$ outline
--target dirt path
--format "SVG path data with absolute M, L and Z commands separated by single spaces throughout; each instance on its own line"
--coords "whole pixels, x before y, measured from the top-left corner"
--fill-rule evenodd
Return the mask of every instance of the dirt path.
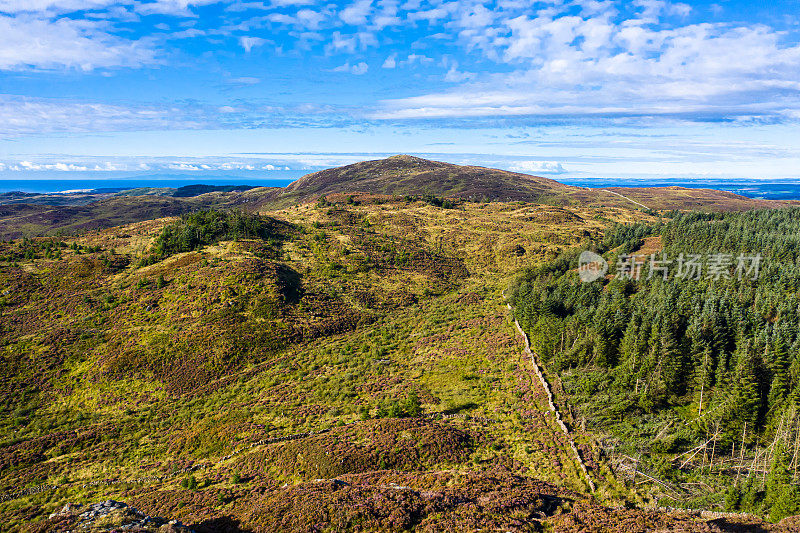
M 512 318 L 519 334 L 523 337 L 525 354 L 529 356 L 536 374 L 547 396 L 549 408 L 554 414 L 557 423 L 566 437 L 573 452 L 576 461 L 584 475 L 591 491 L 594 492 L 596 488 L 590 476 L 582 458 L 575 444 L 570 431 L 564 422 L 559 411 L 554 402 L 552 393 L 549 385 L 538 362 L 537 356 L 532 352 L 527 334 L 522 329 L 518 321 L 513 316 L 513 309 L 510 304 L 506 305 L 512 314 Z
M 646 209 L 650 209 L 649 207 L 645 205 L 633 200 L 628 197 L 616 192 L 606 189 L 601 189 L 602 191 L 610 193 L 620 197 L 634 204 L 644 208 Z

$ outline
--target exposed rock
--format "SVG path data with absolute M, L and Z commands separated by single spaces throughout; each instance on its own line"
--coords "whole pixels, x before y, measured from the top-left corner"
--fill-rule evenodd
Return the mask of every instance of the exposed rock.
M 77 503 L 68 503 L 60 510 L 50 515 L 47 522 L 36 531 L 45 532 L 64 532 L 69 531 L 106 532 L 173 533 L 191 533 L 190 529 L 177 520 L 168 521 L 158 517 L 151 517 L 124 503 L 111 500 L 85 505 Z

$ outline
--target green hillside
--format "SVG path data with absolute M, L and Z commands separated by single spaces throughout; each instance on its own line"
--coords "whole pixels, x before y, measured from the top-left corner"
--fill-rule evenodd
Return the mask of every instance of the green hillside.
M 707 528 L 722 512 L 731 527 L 791 531 L 794 510 L 796 283 L 797 210 L 768 210 L 729 215 L 664 213 L 624 206 L 559 206 L 519 201 L 481 202 L 429 194 L 330 193 L 282 208 L 256 208 L 264 191 L 214 192 L 181 201 L 177 215 L 102 228 L 116 219 L 91 220 L 81 231 L 0 242 L 0 509 L 4 531 L 115 530 L 123 525 L 156 532 L 142 516 L 179 520 L 196 532 L 477 530 L 622 531 Z M 676 254 L 691 248 L 737 253 L 760 251 L 772 261 L 758 284 L 721 281 L 575 284 L 574 260 L 580 250 Z M 126 205 L 138 205 L 138 217 L 163 204 L 164 197 L 127 198 L 112 215 L 124 219 Z M 509 313 L 508 295 L 537 355 L 530 354 Z M 106 514 L 72 512 L 114 499 Z M 664 505 L 704 511 L 669 511 Z

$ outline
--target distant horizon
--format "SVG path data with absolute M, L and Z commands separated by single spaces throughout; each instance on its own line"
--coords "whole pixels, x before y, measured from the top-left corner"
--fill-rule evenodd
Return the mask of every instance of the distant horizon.
M 272 171 L 283 176 L 220 176 L 215 173 L 206 174 L 175 174 L 158 178 L 151 174 L 105 177 L 44 178 L 40 179 L 0 177 L 0 194 L 15 192 L 51 194 L 114 188 L 124 190 L 143 188 L 177 188 L 190 185 L 225 185 L 267 187 L 285 187 L 313 170 Z M 725 179 L 702 177 L 676 179 L 652 177 L 611 178 L 560 175 L 547 177 L 563 184 L 592 188 L 621 187 L 659 187 L 676 186 L 690 188 L 722 190 L 748 197 L 781 200 L 800 200 L 800 181 L 788 179 Z

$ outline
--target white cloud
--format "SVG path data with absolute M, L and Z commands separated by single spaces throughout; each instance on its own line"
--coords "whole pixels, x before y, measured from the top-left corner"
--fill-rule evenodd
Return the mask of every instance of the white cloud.
M 358 64 L 354 65 L 353 66 L 351 70 L 352 73 L 356 75 L 361 75 L 365 74 L 368 70 L 368 66 L 367 63 L 363 62 L 359 62 Z
M 332 33 L 332 38 L 325 50 L 329 52 L 343 52 L 349 54 L 355 54 L 358 44 L 358 40 L 356 36 L 350 35 L 344 35 L 338 31 Z
M 254 77 L 250 77 L 244 76 L 246 77 L 240 77 L 232 78 L 226 82 L 227 84 L 244 86 L 251 85 L 256 85 L 262 82 L 261 78 Z
M 689 14 L 698 17 L 701 10 L 684 3 L 662 0 L 554 0 L 547 2 L 500 0 L 490 3 L 471 0 L 351 0 L 335 3 L 310 0 L 0 0 L 0 70 L 137 68 L 166 61 L 169 51 L 180 48 L 177 39 L 205 37 L 216 49 L 206 51 L 207 58 L 238 43 L 245 54 L 268 44 L 286 56 L 335 56 L 336 71 L 364 75 L 376 57 L 365 54 L 376 47 L 384 69 L 423 64 L 451 86 L 442 91 L 382 102 L 371 118 L 384 119 L 508 116 L 555 117 L 684 116 L 689 113 L 713 119 L 758 121 L 761 117 L 795 117 L 800 106 L 800 49 L 794 35 L 769 26 L 752 23 L 687 23 Z M 217 107 L 214 111 L 228 115 L 223 121 L 247 120 L 248 107 L 237 104 L 235 113 Z M 211 3 L 226 8 L 221 17 L 196 18 Z M 90 112 L 91 118 L 107 125 L 113 118 Z M 163 19 L 148 15 L 182 17 L 165 25 Z M 85 127 L 83 117 L 73 117 L 78 128 Z M 141 20 L 134 33 L 127 21 Z M 166 109 L 157 109 L 153 117 L 163 115 Z M 136 115 L 143 113 L 141 108 L 127 111 Z
M 357 1 L 342 10 L 339 15 L 342 21 L 351 25 L 365 25 L 367 22 L 367 18 L 372 10 L 372 0 L 355 0 Z
M 59 13 L 68 13 L 78 11 L 98 9 L 110 6 L 116 3 L 115 0 L 0 0 L 0 13 L 7 13 L 11 14 L 22 13 L 40 13 L 44 12 Z M 129 2 L 120 2 L 123 3 L 131 3 Z
M 0 162 L 0 171 L 17 172 L 102 172 L 161 172 L 168 171 L 191 172 L 210 172 L 255 171 L 263 170 L 272 171 L 292 169 L 283 161 L 272 160 L 268 164 L 263 158 L 253 158 L 244 160 L 223 158 L 196 158 L 184 159 L 162 158 L 118 158 L 114 160 L 102 160 L 95 158 L 81 158 L 77 157 L 72 160 L 42 160 L 38 161 L 26 160 Z
M 240 12 L 250 10 L 265 10 L 269 9 L 265 2 L 248 1 L 248 2 L 237 1 L 227 6 L 226 10 L 230 12 Z
M 12 172 L 43 172 L 47 171 L 62 172 L 116 172 L 129 170 L 129 165 L 113 163 L 109 161 L 94 163 L 88 163 L 67 161 L 45 162 L 19 161 L 18 162 L 0 163 L 0 170 L 8 170 Z
M 387 69 L 392 69 L 396 68 L 396 63 L 397 65 L 396 58 L 396 54 L 392 54 L 386 58 L 383 64 L 382 63 L 382 68 Z
M 313 5 L 315 2 L 315 0 L 271 0 L 271 5 L 277 7 L 282 7 L 304 5 Z
M 486 13 L 478 6 L 453 17 L 447 26 L 458 33 L 459 43 L 465 52 L 480 50 L 483 59 L 500 64 L 507 73 L 472 75 L 459 72 L 456 63 L 444 61 L 444 80 L 464 84 L 450 91 L 382 102 L 383 108 L 371 116 L 381 119 L 442 118 L 502 116 L 567 117 L 587 116 L 608 117 L 631 116 L 697 116 L 707 119 L 763 116 L 788 117 L 791 110 L 800 108 L 800 45 L 783 43 L 785 34 L 763 25 L 744 26 L 705 23 L 684 25 L 662 24 L 663 17 L 683 17 L 690 12 L 689 6 L 658 0 L 637 0 L 635 14 L 624 17 L 615 10 L 584 1 L 580 3 L 590 15 L 577 16 L 569 12 L 569 3 L 523 14 L 498 12 Z
M 425 55 L 421 54 L 409 54 L 405 60 L 404 64 L 412 66 L 418 63 L 421 64 L 430 64 L 434 62 L 434 59 Z
M 267 42 L 265 39 L 259 37 L 243 36 L 239 38 L 239 42 L 243 49 L 248 53 L 255 47 L 261 46 Z
M 692 8 L 690 5 L 682 3 L 676 3 L 671 6 L 671 13 L 672 13 L 681 17 L 687 17 L 692 12 Z
M 15 135 L 31 133 L 146 130 L 163 129 L 192 129 L 213 124 L 207 117 L 192 117 L 192 113 L 171 107 L 163 108 L 142 106 L 138 107 L 128 107 L 98 103 L 66 102 L 56 100 L 38 99 L 16 96 L 0 95 L 0 135 Z
M 362 75 L 366 73 L 369 68 L 368 64 L 364 62 L 360 62 L 352 65 L 348 62 L 340 66 L 330 69 L 334 72 L 348 72 L 355 75 Z
M 66 67 L 88 71 L 96 68 L 115 67 L 136 67 L 156 62 L 156 53 L 151 40 L 142 39 L 134 41 L 121 38 L 107 32 L 105 23 L 78 19 L 62 18 L 53 21 L 28 15 L 9 17 L 0 15 L 0 70 L 8 70 L 30 68 L 50 69 Z
M 182 162 L 178 162 L 171 164 L 167 165 L 167 168 L 171 170 L 183 171 L 196 172 L 203 170 L 201 166 Z
M 475 78 L 476 76 L 474 73 L 458 71 L 458 63 L 453 63 L 445 75 L 444 80 L 448 82 L 458 83 L 470 80 Z
M 296 14 L 292 15 L 284 13 L 272 13 L 266 16 L 266 20 L 271 22 L 308 30 L 315 30 L 319 29 L 326 18 L 326 14 L 310 9 L 301 9 Z
M 90 170 L 88 166 L 71 163 L 58 162 L 54 163 L 38 163 L 27 161 L 21 161 L 16 164 L 9 164 L 7 168 L 12 171 L 18 172 L 21 171 L 51 171 L 68 172 L 79 171 L 84 172 Z
M 181 158 L 157 157 L 119 157 L 111 159 L 75 156 L 65 160 L 50 158 L 16 160 L 12 161 L 0 161 L 0 172 L 21 173 L 65 173 L 70 172 L 93 173 L 121 172 L 130 173 L 153 172 L 187 172 L 191 173 L 240 171 L 245 172 L 274 171 L 286 171 L 298 167 L 297 160 L 303 158 L 295 154 L 277 154 L 279 158 L 246 158 L 240 159 L 225 157 Z
M 136 3 L 135 8 L 137 12 L 143 15 L 162 15 L 188 17 L 196 16 L 191 9 L 193 7 L 220 3 L 223 0 L 153 0 L 155 1 L 145 2 L 140 1 Z
M 509 167 L 509 170 L 525 173 L 544 174 L 563 174 L 567 172 L 563 167 L 561 163 L 553 161 L 534 161 L 519 161 Z

